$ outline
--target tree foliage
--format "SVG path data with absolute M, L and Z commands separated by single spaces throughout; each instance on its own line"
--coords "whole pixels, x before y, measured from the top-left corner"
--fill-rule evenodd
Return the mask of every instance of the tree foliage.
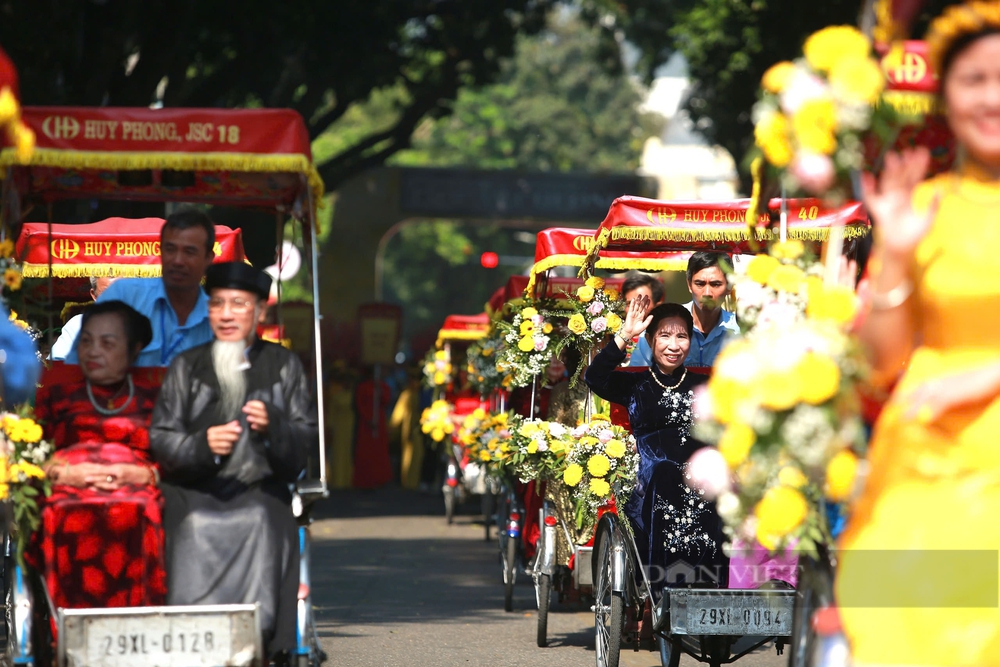
M 330 188 L 407 146 L 414 129 L 423 119 L 443 116 L 461 87 L 489 82 L 497 74 L 501 61 L 512 53 L 516 34 L 538 31 L 553 0 L 367 0 L 361 3 L 312 0 L 278 3 L 268 0 L 9 0 L 0 3 L 0 40 L 21 72 L 23 100 L 28 104 L 145 106 L 160 100 L 166 106 L 213 107 L 262 106 L 296 108 L 308 121 L 314 138 L 376 91 L 393 88 L 400 94 L 393 123 L 364 135 L 328 156 L 320 171 Z

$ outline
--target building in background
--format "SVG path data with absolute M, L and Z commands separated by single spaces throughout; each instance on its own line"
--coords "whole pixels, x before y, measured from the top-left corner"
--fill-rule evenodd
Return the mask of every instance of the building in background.
M 687 200 L 694 199 L 713 200 L 732 199 L 739 196 L 736 165 L 732 156 L 722 147 L 712 146 L 696 131 L 688 115 L 681 109 L 689 84 L 686 62 L 676 53 L 661 69 L 650 90 L 643 110 L 659 113 L 667 119 L 662 136 L 649 138 L 645 144 L 639 174 L 655 178 L 658 182 L 658 198 L 665 200 Z

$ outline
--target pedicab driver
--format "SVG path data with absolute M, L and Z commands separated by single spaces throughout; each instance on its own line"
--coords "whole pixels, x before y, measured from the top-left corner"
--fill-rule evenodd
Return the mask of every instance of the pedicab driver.
M 243 263 L 212 264 L 206 273 L 209 321 L 216 340 L 180 354 L 170 365 L 152 416 L 150 438 L 153 455 L 160 467 L 165 505 L 164 523 L 167 545 L 168 605 L 259 603 L 266 654 L 280 662 L 296 644 L 296 608 L 299 573 L 296 524 L 291 508 L 290 486 L 305 468 L 307 453 L 319 436 L 306 375 L 299 359 L 284 347 L 257 339 L 255 326 L 264 320 L 271 281 L 268 275 Z

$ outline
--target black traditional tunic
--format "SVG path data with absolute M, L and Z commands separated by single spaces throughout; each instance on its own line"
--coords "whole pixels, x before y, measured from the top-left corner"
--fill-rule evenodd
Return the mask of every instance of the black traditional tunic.
M 666 585 L 726 586 L 728 579 L 728 561 L 721 549 L 725 537 L 714 505 L 686 484 L 686 464 L 693 453 L 706 445 L 691 436 L 693 390 L 708 378 L 679 368 L 672 375 L 665 375 L 652 368 L 641 372 L 616 371 L 626 354 L 612 342 L 595 357 L 585 374 L 585 381 L 597 395 L 627 408 L 631 426 L 641 458 L 636 489 L 623 511 L 633 526 L 640 555 L 649 568 L 654 590 Z
M 260 603 L 264 639 L 269 655 L 295 647 L 296 604 L 299 575 L 296 523 L 291 508 L 289 487 L 305 469 L 307 455 L 317 438 L 315 411 L 304 370 L 297 356 L 278 345 L 257 340 L 249 351 L 247 400 L 260 400 L 267 406 L 269 425 L 266 435 L 253 432 L 241 414 L 242 434 L 229 456 L 216 457 L 208 447 L 206 431 L 211 426 L 229 422 L 220 413 L 220 389 L 212 364 L 211 343 L 194 348 L 176 357 L 167 373 L 153 414 L 150 435 L 151 448 L 162 474 L 165 503 L 164 521 L 167 544 L 168 603 L 174 605 Z

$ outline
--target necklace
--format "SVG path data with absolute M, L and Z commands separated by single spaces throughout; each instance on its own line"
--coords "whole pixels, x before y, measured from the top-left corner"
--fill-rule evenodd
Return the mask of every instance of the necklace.
M 650 373 L 654 380 L 660 387 L 664 389 L 664 395 L 677 388 L 683 382 L 686 377 L 687 370 L 685 367 L 683 373 L 679 381 L 674 385 L 669 387 L 663 384 L 657 377 L 652 367 L 650 367 Z
M 124 410 L 130 403 L 134 396 L 134 385 L 130 373 L 127 377 L 128 395 L 124 403 L 117 408 L 113 408 L 114 397 L 108 400 L 108 407 L 106 408 L 98 404 L 93 393 L 91 384 L 89 380 L 86 381 L 86 391 L 93 408 L 101 415 L 110 416 L 118 414 Z

